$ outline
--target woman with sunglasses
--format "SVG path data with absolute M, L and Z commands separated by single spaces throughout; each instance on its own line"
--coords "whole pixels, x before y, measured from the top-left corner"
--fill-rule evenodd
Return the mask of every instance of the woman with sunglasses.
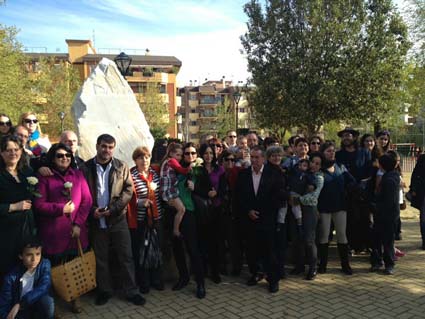
M 180 229 L 181 237 L 173 237 L 173 252 L 179 275 L 177 283 L 173 286 L 172 290 L 177 291 L 182 289 L 187 286 L 190 280 L 189 271 L 186 262 L 186 256 L 184 247 L 186 247 L 192 266 L 191 268 L 194 275 L 197 286 L 196 295 L 199 299 L 205 298 L 206 294 L 204 282 L 204 271 L 199 246 L 196 221 L 194 200 L 192 198 L 192 193 L 195 189 L 197 178 L 196 174 L 185 176 L 180 174 L 178 183 L 179 197 L 185 207 L 185 212 L 180 224 Z M 181 164 L 184 167 L 188 167 L 197 160 L 197 151 L 193 143 L 186 143 L 183 149 L 183 158 Z M 175 216 L 169 216 L 172 221 Z
M 323 144 L 323 140 L 320 136 L 314 135 L 316 136 L 312 136 L 309 140 L 309 154 L 319 152 L 321 144 Z
M 219 159 L 219 163 L 224 169 L 224 174 L 221 175 L 220 180 L 220 184 L 218 192 L 222 195 L 222 210 L 220 226 L 221 231 L 220 246 L 221 273 L 227 274 L 226 251 L 226 246 L 229 247 L 230 258 L 232 266 L 231 275 L 234 276 L 239 276 L 242 269 L 242 244 L 241 223 L 237 208 L 235 197 L 235 190 L 238 174 L 244 168 L 235 166 L 236 157 L 236 153 L 229 150 L 223 150 Z
M 29 112 L 21 114 L 20 120 L 20 124 L 27 128 L 29 133 L 29 138 L 27 143 L 28 148 L 32 153 L 34 157 L 38 157 L 42 154 L 47 152 L 51 146 L 50 142 L 47 135 L 42 134 L 39 122 L 34 112 Z
M 32 196 L 29 190 L 29 184 L 27 178 L 32 175 L 32 171 L 28 166 L 23 154 L 23 146 L 21 141 L 15 136 L 6 136 L 1 139 L 0 148 L 0 220 L 0 249 L 1 253 L 0 264 L 0 286 L 4 275 L 13 268 L 18 260 L 18 256 L 21 251 L 22 245 L 35 233 L 35 227 L 32 209 Z
M 86 223 L 92 203 L 92 199 L 87 182 L 81 171 L 73 167 L 75 164 L 72 151 L 66 144 L 58 143 L 52 146 L 48 152 L 46 158 L 47 165 L 53 173 L 53 176 L 39 176 L 39 191 L 42 197 L 35 199 L 34 206 L 40 238 L 43 244 L 43 253 L 51 262 L 53 266 L 57 265 L 66 260 L 69 260 L 78 255 L 77 246 L 77 240 L 79 237 L 83 249 L 88 248 L 88 232 L 86 227 Z M 72 312 L 79 313 L 82 311 L 78 299 L 72 302 Z
M 10 119 L 6 114 L 0 114 L 0 139 L 5 136 L 13 135 L 14 131 L 11 120 Z

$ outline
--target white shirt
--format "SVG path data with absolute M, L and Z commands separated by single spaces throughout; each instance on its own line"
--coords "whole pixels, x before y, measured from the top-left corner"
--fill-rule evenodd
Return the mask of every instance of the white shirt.
M 112 160 L 107 166 L 105 170 L 104 170 L 102 165 L 96 163 L 97 179 L 97 186 L 96 184 L 97 190 L 97 203 L 99 208 L 103 208 L 109 205 L 109 196 L 110 198 L 109 189 L 109 173 L 111 169 L 112 165 Z M 101 217 L 99 221 L 101 230 L 107 228 L 105 217 Z
M 22 284 L 21 298 L 29 292 L 33 290 L 34 281 L 35 271 L 34 271 L 31 273 L 28 271 L 24 273 L 20 280 Z
M 262 166 L 258 173 L 255 172 L 253 168 L 252 169 L 252 178 L 254 190 L 255 195 L 257 195 L 258 190 L 262 174 L 264 166 L 263 164 Z

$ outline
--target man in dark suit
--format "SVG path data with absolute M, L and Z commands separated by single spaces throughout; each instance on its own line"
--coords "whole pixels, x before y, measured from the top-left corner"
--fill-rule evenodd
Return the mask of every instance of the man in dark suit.
M 254 146 L 251 151 L 251 167 L 244 170 L 239 173 L 236 190 L 239 201 L 240 212 L 245 221 L 247 236 L 247 257 L 249 269 L 252 276 L 248 281 L 248 285 L 253 285 L 257 283 L 258 277 L 258 263 L 261 262 L 267 275 L 267 279 L 269 283 L 269 291 L 273 293 L 279 291 L 279 273 L 277 257 L 276 242 L 277 213 L 281 203 L 283 191 L 283 181 L 273 168 L 268 165 L 264 165 L 265 160 L 264 151 L 260 146 Z

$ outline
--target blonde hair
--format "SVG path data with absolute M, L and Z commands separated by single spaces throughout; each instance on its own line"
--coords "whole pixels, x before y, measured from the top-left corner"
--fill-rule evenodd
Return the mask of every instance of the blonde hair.
M 24 120 L 29 116 L 32 115 L 36 117 L 38 120 L 37 114 L 35 112 L 29 111 L 31 112 L 28 112 L 21 114 L 20 119 L 20 121 L 19 121 L 21 125 L 25 126 Z M 39 130 L 40 136 L 45 136 L 42 133 L 40 123 L 38 122 L 36 123 L 37 127 L 38 132 Z

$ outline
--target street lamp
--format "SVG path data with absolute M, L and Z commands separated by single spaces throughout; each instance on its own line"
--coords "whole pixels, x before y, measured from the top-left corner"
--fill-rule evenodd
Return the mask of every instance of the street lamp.
M 63 132 L 64 128 L 64 119 L 66 115 L 66 113 L 62 111 L 58 113 L 59 119 L 60 117 L 61 125 L 61 133 Z
M 132 60 L 133 59 L 123 52 L 122 51 L 119 55 L 114 58 L 114 62 L 115 62 L 120 72 L 124 77 L 128 74 L 129 67 L 131 64 Z
M 236 116 L 235 124 L 235 128 L 236 134 L 238 131 L 238 105 L 240 101 L 241 97 L 241 94 L 238 89 L 233 93 L 233 98 L 235 106 L 236 112 L 235 116 Z

